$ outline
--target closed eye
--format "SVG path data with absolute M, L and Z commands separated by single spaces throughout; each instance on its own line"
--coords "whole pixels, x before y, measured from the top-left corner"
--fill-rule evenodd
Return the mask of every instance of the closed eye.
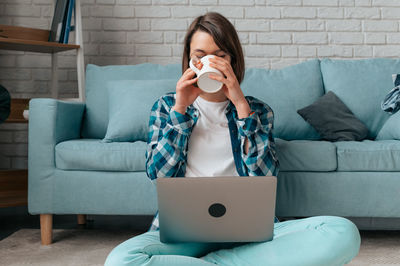
M 215 56 L 222 57 L 223 58 L 227 56 L 227 54 L 225 53 L 218 53 L 220 54 L 215 54 Z
M 199 60 L 200 59 L 203 57 L 207 55 L 205 54 L 195 54 L 192 56 L 196 56 Z M 218 57 L 224 58 L 228 55 L 224 54 L 218 54 L 220 55 L 215 54 L 214 55 Z
M 192 57 L 198 57 L 196 58 L 200 59 L 206 55 L 204 54 L 193 54 Z

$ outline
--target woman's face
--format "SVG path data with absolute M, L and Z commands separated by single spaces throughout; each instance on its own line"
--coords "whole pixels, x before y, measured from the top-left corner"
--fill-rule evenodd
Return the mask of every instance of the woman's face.
M 200 58 L 207 55 L 213 55 L 224 58 L 230 62 L 231 62 L 231 60 L 230 56 L 219 48 L 215 43 L 213 38 L 210 34 L 203 31 L 197 30 L 193 35 L 191 39 L 190 48 L 190 58 L 194 55 L 195 55 L 199 58 Z

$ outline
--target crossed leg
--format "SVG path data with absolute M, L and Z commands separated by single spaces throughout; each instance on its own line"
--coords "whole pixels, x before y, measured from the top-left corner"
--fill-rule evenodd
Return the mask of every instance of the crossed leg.
M 342 265 L 348 263 L 358 254 L 361 240 L 357 227 L 349 220 L 341 217 L 333 216 L 316 216 L 307 218 L 276 223 L 274 227 L 274 240 L 267 242 L 255 243 L 251 243 L 229 249 L 222 249 L 211 252 L 202 258 L 206 261 L 219 265 L 290 265 L 319 266 Z
M 350 220 L 336 216 L 316 216 L 307 218 L 276 223 L 274 225 L 274 239 L 268 242 L 250 243 L 243 244 L 237 243 L 187 243 L 167 244 L 159 241 L 159 231 L 151 231 L 129 239 L 114 248 L 108 256 L 105 265 L 147 265 L 192 265 L 196 266 L 225 265 L 305 265 L 309 266 L 316 265 L 342 265 L 348 263 L 358 254 L 361 240 L 358 229 Z

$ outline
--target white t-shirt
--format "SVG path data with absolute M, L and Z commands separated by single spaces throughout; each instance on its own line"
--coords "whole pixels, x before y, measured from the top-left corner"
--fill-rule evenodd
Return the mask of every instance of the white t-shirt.
M 223 176 L 238 176 L 234 160 L 229 131 L 228 122 L 225 112 L 230 100 L 222 102 L 211 102 L 204 99 L 199 96 L 192 105 L 199 111 L 199 116 L 190 136 L 188 143 L 187 163 L 185 177 L 200 177 Z

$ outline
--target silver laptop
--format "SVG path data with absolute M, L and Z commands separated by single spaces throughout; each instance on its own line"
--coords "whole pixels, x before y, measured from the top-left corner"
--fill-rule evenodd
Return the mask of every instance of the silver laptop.
M 274 224 L 277 180 L 275 176 L 264 176 L 260 177 L 205 177 L 183 178 L 157 178 L 157 185 L 159 216 L 160 241 L 165 243 L 188 242 L 258 242 L 272 240 Z

